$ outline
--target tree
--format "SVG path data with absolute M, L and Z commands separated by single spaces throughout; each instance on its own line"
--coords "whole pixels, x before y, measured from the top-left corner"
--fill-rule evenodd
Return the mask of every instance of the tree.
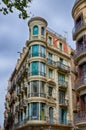
M 9 12 L 13 13 L 14 9 L 18 10 L 19 12 L 19 18 L 21 18 L 25 19 L 29 17 L 29 16 L 26 9 L 29 7 L 29 2 L 30 4 L 32 0 L 2 0 L 2 4 L 0 1 L 0 12 L 1 12 L 5 15 L 9 13 Z

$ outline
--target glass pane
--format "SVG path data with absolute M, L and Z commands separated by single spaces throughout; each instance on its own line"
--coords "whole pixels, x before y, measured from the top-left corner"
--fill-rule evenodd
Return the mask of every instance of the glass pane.
M 32 75 L 38 75 L 38 68 L 39 62 L 32 62 Z
M 53 123 L 53 108 L 51 106 L 49 109 L 49 113 L 50 123 Z
M 45 120 L 46 111 L 46 107 L 45 103 L 41 103 L 40 106 L 40 118 L 41 120 Z
M 32 103 L 31 104 L 31 111 L 32 109 L 31 113 L 31 117 L 32 115 L 31 119 L 34 120 L 38 119 L 38 114 L 39 116 L 38 112 L 39 114 L 38 103 L 34 103 L 36 102 Z
M 41 62 L 40 63 L 40 74 L 43 76 L 45 76 L 45 64 Z
M 33 45 L 32 48 L 32 57 L 40 55 L 38 54 L 39 52 L 39 45 Z
M 41 35 L 44 35 L 44 27 L 42 27 L 41 30 Z
M 38 26 L 34 26 L 33 29 L 33 35 L 38 35 Z

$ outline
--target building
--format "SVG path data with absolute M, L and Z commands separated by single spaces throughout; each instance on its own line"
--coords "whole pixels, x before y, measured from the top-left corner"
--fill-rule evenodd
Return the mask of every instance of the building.
M 77 129 L 82 130 L 86 130 L 86 0 L 76 0 L 72 10 L 72 14 L 74 21 L 75 25 L 73 31 L 73 40 L 77 41 L 76 42 L 76 53 L 74 57 L 76 65 L 78 68 L 78 75 L 76 79 L 75 86 L 76 91 L 77 95 L 77 103 L 76 101 L 77 107 L 77 112 L 75 114 L 75 120 L 74 118 L 75 124 Z
M 72 92 L 72 88 L 74 88 L 72 79 L 73 77 L 74 79 L 75 75 L 74 67 L 71 67 L 74 62 L 73 58 L 74 50 L 66 43 L 66 39 L 52 30 L 48 28 L 47 27 L 47 21 L 44 19 L 40 17 L 34 17 L 29 20 L 28 24 L 29 28 L 29 40 L 27 40 L 25 46 L 20 54 L 20 58 L 18 59 L 17 64 L 9 80 L 8 89 L 8 91 L 6 97 L 6 101 L 5 106 L 6 104 L 4 123 L 5 130 L 55 130 L 59 129 L 60 130 L 72 130 L 73 128 L 73 109 Z

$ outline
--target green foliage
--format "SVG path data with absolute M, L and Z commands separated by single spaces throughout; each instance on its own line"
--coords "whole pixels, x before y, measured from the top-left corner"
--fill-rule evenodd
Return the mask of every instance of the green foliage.
M 29 4 L 32 0 L 2 0 L 2 2 L 2 3 L 0 3 L 1 8 L 0 6 L 0 12 L 1 12 L 5 15 L 9 13 L 9 12 L 13 13 L 14 9 L 18 10 L 19 12 L 19 18 L 21 18 L 25 19 L 29 17 L 29 16 L 26 9 L 30 6 L 28 6 Z M 4 7 L 3 8 L 3 4 L 1 4 L 4 3 Z

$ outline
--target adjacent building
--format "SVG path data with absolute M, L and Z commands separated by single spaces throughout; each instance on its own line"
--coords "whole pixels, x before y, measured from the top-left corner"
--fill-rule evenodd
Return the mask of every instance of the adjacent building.
M 52 30 L 48 28 L 47 27 L 47 21 L 44 19 L 40 17 L 34 17 L 29 20 L 28 24 L 29 28 L 29 40 L 27 40 L 25 46 L 20 54 L 20 58 L 18 60 L 15 68 L 9 80 L 8 86 L 8 90 L 6 96 L 5 108 L 4 119 L 4 126 L 5 130 L 51 130 L 55 129 L 62 130 L 72 130 L 73 128 L 73 112 L 75 111 L 76 107 L 76 105 L 74 109 L 73 104 L 74 104 L 72 98 L 74 94 L 75 97 L 74 85 L 73 81 L 74 81 L 77 74 L 75 70 L 74 59 L 73 61 L 74 50 L 66 43 L 66 39 Z
M 86 130 L 86 0 L 76 0 L 74 6 L 72 10 L 72 14 L 74 21 L 75 27 L 74 25 L 73 34 L 73 40 L 76 41 L 76 52 L 74 58 L 78 71 L 75 82 L 75 86 L 77 97 L 76 103 L 77 107 L 77 110 L 74 115 L 74 122 L 77 129 L 82 130 Z

